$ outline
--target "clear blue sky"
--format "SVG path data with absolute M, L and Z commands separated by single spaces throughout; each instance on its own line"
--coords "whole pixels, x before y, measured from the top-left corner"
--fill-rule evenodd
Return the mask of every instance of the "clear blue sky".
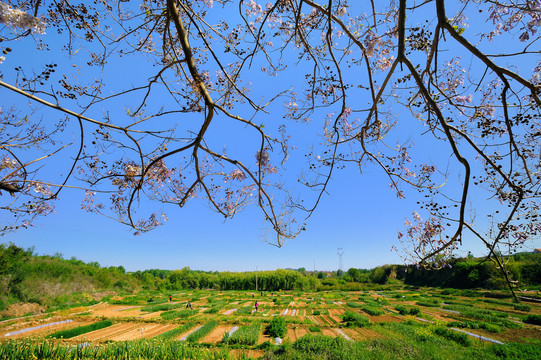
M 389 181 L 378 169 L 371 167 L 361 175 L 354 168 L 335 173 L 330 185 L 317 210 L 307 223 L 307 229 L 280 249 L 265 243 L 262 234 L 263 223 L 260 211 L 255 207 L 247 208 L 231 220 L 223 221 L 223 217 L 210 211 L 203 200 L 194 200 L 182 209 L 172 205 L 166 208 L 169 219 L 164 226 L 140 236 L 132 236 L 132 230 L 110 219 L 84 212 L 80 209 L 82 196 L 80 191 L 65 189 L 56 203 L 56 213 L 37 220 L 34 227 L 5 235 L 0 241 L 11 242 L 25 248 L 34 246 L 38 254 L 62 253 L 65 258 L 75 257 L 86 262 L 96 261 L 105 266 L 123 266 L 129 271 L 157 268 L 164 269 L 179 269 L 186 266 L 198 270 L 239 271 L 266 270 L 304 267 L 309 270 L 337 270 L 339 263 L 337 248 L 344 248 L 343 268 L 372 268 L 379 265 L 403 262 L 397 253 L 391 252 L 391 246 L 398 246 L 397 231 L 403 229 L 405 220 L 416 208 L 417 192 L 410 192 L 405 199 L 399 200 L 388 185 Z M 0 67 L 0 71 L 17 66 L 21 61 L 31 59 L 37 54 L 28 38 L 12 46 L 14 50 Z M 129 78 L 134 85 L 138 85 L 137 72 L 145 79 L 149 76 L 141 71 L 146 65 L 125 60 L 110 69 L 119 80 Z M 0 93 L 0 107 L 15 104 L 24 106 L 26 100 L 1 88 Z M 462 249 L 456 254 L 464 255 L 470 250 L 477 256 L 483 256 L 487 251 L 476 242 L 466 237 Z M 397 119 L 404 122 L 399 138 L 406 139 L 416 130 L 409 114 L 402 115 L 398 112 Z M 292 169 L 302 161 L 309 145 L 300 141 L 298 150 L 291 157 Z M 423 155 L 437 154 L 438 149 L 422 139 L 415 139 Z M 216 121 L 211 126 L 209 137 L 220 142 L 225 126 Z M 76 59 L 58 55 L 53 48 L 54 60 L 61 67 L 75 63 Z M 524 252 L 541 246 L 541 240 L 527 241 Z M 265 86 L 274 86 L 271 79 L 257 77 L 254 81 L 265 81 Z M 302 136 L 302 130 L 291 128 L 292 136 Z M 12 83 L 13 78 L 6 76 L 3 80 Z M 296 74 L 302 79 L 304 73 L 300 71 Z M 7 195 L 0 198 L 0 202 L 7 200 Z M 91 116 L 100 117 L 99 110 Z M 52 31 L 44 36 L 52 36 Z M 68 131 L 67 138 L 73 136 Z M 10 215 L 0 213 L 0 217 Z

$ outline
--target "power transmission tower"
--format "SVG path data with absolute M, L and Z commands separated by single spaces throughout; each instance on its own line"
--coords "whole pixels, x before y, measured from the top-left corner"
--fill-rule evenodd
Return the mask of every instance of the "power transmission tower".
M 339 261 L 339 265 L 338 270 L 342 270 L 343 272 L 343 256 L 344 252 L 343 248 L 338 248 L 337 253 Z

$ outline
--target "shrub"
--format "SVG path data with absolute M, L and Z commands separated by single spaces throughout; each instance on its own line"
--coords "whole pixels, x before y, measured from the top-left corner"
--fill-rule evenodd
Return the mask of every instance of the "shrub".
M 272 337 L 277 337 L 282 338 L 287 333 L 287 329 L 285 320 L 283 317 L 279 316 L 275 316 L 270 322 L 266 330 L 266 334 L 267 334 Z
M 418 307 L 410 306 L 398 305 L 394 308 L 402 315 L 416 315 L 420 313 L 420 309 Z
M 316 326 L 311 326 L 307 329 L 311 332 L 321 332 L 321 328 L 320 328 Z
M 312 315 L 321 315 L 321 311 L 319 310 L 314 310 L 312 313 Z
M 529 305 L 525 304 L 514 304 L 513 306 L 515 310 L 524 311 L 524 312 L 528 312 L 532 309 L 531 308 Z
M 379 315 L 383 315 L 385 313 L 383 310 L 370 306 L 364 306 L 360 309 L 370 315 L 375 316 Z
M 349 307 L 354 308 L 359 308 L 363 306 L 363 305 L 360 304 L 352 301 L 349 301 L 345 304 Z
M 368 325 L 369 325 L 370 321 L 367 317 L 357 313 L 350 311 L 346 311 L 342 317 L 343 321 L 346 322 L 346 326 L 349 327 L 362 327 Z
M 541 315 L 535 315 L 531 314 L 533 315 L 528 315 L 523 321 L 526 323 L 538 325 L 541 325 Z
M 437 327 L 434 331 L 434 333 L 447 339 L 455 342 L 461 345 L 465 346 L 469 346 L 471 345 L 471 341 L 467 334 L 447 329 L 448 328 L 441 327 Z

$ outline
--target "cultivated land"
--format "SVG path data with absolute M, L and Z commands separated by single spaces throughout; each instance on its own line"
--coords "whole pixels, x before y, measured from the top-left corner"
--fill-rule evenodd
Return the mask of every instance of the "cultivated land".
M 173 300 L 168 302 L 170 294 L 142 293 L 120 297 L 91 306 L 74 308 L 38 316 L 4 320 L 0 324 L 0 349 L 23 339 L 30 339 L 34 342 L 44 342 L 59 330 L 68 330 L 110 319 L 113 325 L 68 338 L 58 336 L 54 343 L 69 346 L 95 344 L 102 345 L 118 342 L 149 339 L 167 339 L 212 349 L 229 350 L 231 356 L 260 357 L 277 342 L 264 332 L 273 317 L 280 316 L 285 319 L 287 329 L 281 343 L 290 344 L 309 334 L 322 334 L 333 338 L 340 337 L 348 341 L 357 342 L 414 337 L 421 343 L 428 338 L 439 338 L 443 341 L 457 341 L 453 336 L 436 329 L 448 329 L 450 334 L 463 334 L 459 330 L 466 331 L 470 347 L 483 347 L 495 343 L 529 343 L 541 347 L 541 326 L 524 322 L 528 315 L 541 316 L 541 304 L 533 302 L 517 304 L 497 293 L 432 289 L 401 290 L 374 291 L 292 292 L 258 293 L 231 291 L 192 291 L 172 294 Z M 262 323 L 256 342 L 252 344 L 228 345 L 223 343 L 225 333 L 232 335 L 235 331 L 257 321 Z M 369 320 L 369 323 L 360 324 L 343 320 L 345 315 L 352 313 Z M 259 302 L 259 310 L 255 313 L 253 304 Z M 185 309 L 189 301 L 193 309 Z M 199 336 L 203 328 L 211 328 Z

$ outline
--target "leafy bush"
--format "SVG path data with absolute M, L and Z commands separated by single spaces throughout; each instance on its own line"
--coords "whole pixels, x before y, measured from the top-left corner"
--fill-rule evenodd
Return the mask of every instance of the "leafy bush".
M 319 310 L 314 310 L 312 313 L 312 315 L 321 315 L 321 311 Z
M 447 327 L 465 328 L 470 329 L 483 329 L 493 333 L 500 333 L 503 331 L 501 327 L 497 325 L 484 322 L 472 321 L 454 321 L 446 323 Z
M 471 345 L 471 341 L 467 334 L 455 331 L 442 327 L 437 327 L 434 331 L 434 333 L 447 339 L 455 342 L 461 345 L 465 346 L 469 346 Z
M 282 338 L 287 333 L 287 329 L 285 319 L 280 316 L 276 316 L 272 318 L 272 319 L 266 330 L 266 334 L 267 334 L 272 337 L 277 337 Z
M 311 326 L 307 329 L 311 332 L 321 332 L 321 328 L 320 328 L 316 326 Z
M 108 320 L 103 321 L 84 326 L 77 327 L 72 329 L 58 331 L 53 333 L 48 336 L 48 338 L 60 338 L 67 339 L 83 334 L 93 331 L 101 329 L 112 325 L 112 321 Z
M 370 315 L 375 316 L 379 315 L 383 315 L 385 313 L 383 310 L 370 306 L 364 306 L 360 309 Z
M 370 321 L 367 317 L 357 313 L 350 311 L 346 311 L 342 316 L 343 321 L 346 322 L 346 326 L 349 327 L 361 327 L 369 325 Z
M 395 308 L 401 315 L 416 315 L 420 313 L 420 309 L 418 307 L 412 306 L 397 305 Z
M 533 315 L 528 315 L 523 321 L 526 323 L 537 325 L 541 325 L 541 315 L 535 315 L 531 314 Z
M 532 309 L 531 308 L 528 304 L 514 304 L 513 306 L 515 310 L 521 311 L 528 312 Z

